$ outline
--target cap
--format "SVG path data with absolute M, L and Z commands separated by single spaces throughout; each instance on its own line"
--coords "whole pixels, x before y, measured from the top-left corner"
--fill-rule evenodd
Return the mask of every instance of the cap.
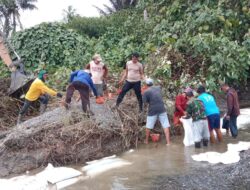
M 192 92 L 194 90 L 192 88 L 188 87 L 184 90 L 184 93 Z
M 100 55 L 99 54 L 95 54 L 93 57 L 93 60 L 102 61 L 102 59 Z
M 192 91 L 188 91 L 187 93 L 186 91 L 186 96 L 191 97 L 195 96 L 194 95 Z
M 39 80 L 40 79 L 43 79 L 43 75 L 48 73 L 47 72 L 46 70 L 41 70 L 38 75 Z
M 202 93 L 206 92 L 205 87 L 201 85 L 197 88 L 197 93 L 201 94 Z
M 153 85 L 154 81 L 153 79 L 149 78 L 148 77 L 145 81 L 147 85 Z

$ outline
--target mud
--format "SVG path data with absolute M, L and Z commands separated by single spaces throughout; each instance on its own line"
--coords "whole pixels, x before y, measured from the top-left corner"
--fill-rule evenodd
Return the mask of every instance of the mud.
M 228 165 L 222 165 L 222 164 L 210 166 L 211 165 L 201 168 L 195 168 L 187 174 L 182 175 L 166 176 L 157 176 L 152 185 L 150 189 L 155 189 L 192 190 L 204 190 L 208 189 L 223 190 L 229 190 L 227 189 L 236 190 L 245 190 L 250 188 L 250 166 L 249 162 L 250 158 L 250 150 L 245 151 L 240 154 L 241 158 L 240 162 L 236 164 Z

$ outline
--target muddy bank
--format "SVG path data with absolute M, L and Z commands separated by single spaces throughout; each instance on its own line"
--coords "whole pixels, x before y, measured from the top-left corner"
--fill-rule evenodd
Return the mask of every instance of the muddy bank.
M 240 154 L 241 159 L 239 163 L 228 165 L 224 165 L 220 164 L 211 166 L 212 165 L 207 165 L 201 168 L 195 168 L 187 174 L 182 175 L 166 176 L 157 176 L 153 182 L 150 189 L 155 189 L 192 190 L 203 190 L 207 189 L 224 190 L 233 189 L 237 190 L 242 189 L 250 189 L 250 166 L 249 162 L 250 158 L 250 149 L 241 153 Z
M 100 158 L 105 156 L 123 151 L 131 146 L 135 146 L 138 140 L 139 131 L 136 118 L 136 112 L 126 113 L 122 111 L 111 111 L 110 106 L 111 102 L 104 105 L 98 105 L 92 102 L 91 110 L 96 114 L 90 118 L 83 113 L 79 104 L 75 104 L 71 107 L 70 111 L 66 111 L 63 107 L 59 107 L 40 116 L 27 121 L 7 132 L 0 138 L 0 177 L 7 176 L 11 174 L 23 173 L 28 170 L 34 169 L 51 163 L 55 166 L 60 166 L 68 164 L 74 164 Z M 131 106 L 135 105 L 134 99 L 131 103 L 122 106 Z

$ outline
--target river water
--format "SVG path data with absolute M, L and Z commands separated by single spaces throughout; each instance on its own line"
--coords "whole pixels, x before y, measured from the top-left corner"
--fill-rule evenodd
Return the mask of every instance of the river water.
M 132 152 L 127 152 L 118 156 L 121 158 L 132 163 L 131 165 L 126 166 L 110 170 L 90 179 L 86 179 L 64 189 L 67 190 L 99 190 L 97 189 L 107 190 L 140 189 L 157 189 L 153 187 L 153 181 L 156 180 L 157 176 L 170 176 L 188 173 L 192 168 L 199 168 L 206 167 L 210 164 L 203 162 L 197 162 L 192 160 L 191 155 L 211 151 L 222 152 L 226 152 L 228 143 L 236 143 L 239 141 L 250 141 L 250 109 L 244 109 L 243 114 L 239 119 L 240 127 L 246 128 L 240 130 L 239 135 L 237 139 L 232 139 L 231 137 L 224 135 L 224 142 L 211 145 L 207 148 L 195 149 L 193 146 L 189 147 L 184 147 L 182 141 L 184 137 L 173 137 L 171 146 L 166 146 L 163 141 L 159 143 L 151 143 L 148 145 L 142 145 Z M 81 169 L 77 165 L 76 168 Z

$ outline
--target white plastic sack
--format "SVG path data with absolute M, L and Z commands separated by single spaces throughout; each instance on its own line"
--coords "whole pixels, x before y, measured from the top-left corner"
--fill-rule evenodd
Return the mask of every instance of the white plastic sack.
M 190 146 L 194 144 L 194 140 L 192 126 L 193 128 L 192 119 L 193 118 L 188 119 L 180 118 L 181 123 L 182 122 L 184 130 L 184 134 L 185 132 L 183 142 L 185 146 Z

